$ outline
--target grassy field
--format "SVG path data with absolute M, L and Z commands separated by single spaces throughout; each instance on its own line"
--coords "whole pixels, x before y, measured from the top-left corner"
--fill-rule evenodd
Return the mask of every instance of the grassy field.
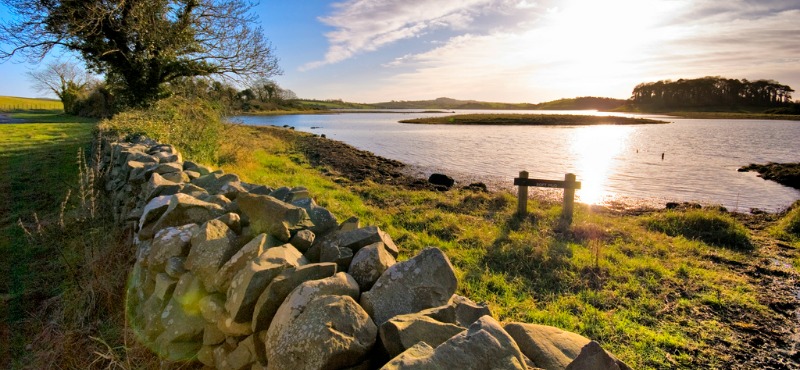
M 28 98 L 4 96 L 0 96 L 0 112 L 22 111 L 39 110 L 51 110 L 58 111 L 63 110 L 63 106 L 60 100 L 46 99 Z
M 454 115 L 401 120 L 400 123 L 427 124 L 474 125 L 571 125 L 619 125 L 642 124 L 661 124 L 669 122 L 649 119 L 608 116 L 572 115 L 548 114 L 462 114 L 460 115 Z
M 304 134 L 289 130 L 228 125 L 221 134 L 220 163 L 225 171 L 239 174 L 244 180 L 274 186 L 307 186 L 317 201 L 343 219 L 357 215 L 363 225 L 376 225 L 389 232 L 400 248 L 404 260 L 428 245 L 443 248 L 455 266 L 460 283 L 458 293 L 488 304 L 497 319 L 542 323 L 581 333 L 597 341 L 636 369 L 685 368 L 762 368 L 772 363 L 763 361 L 790 344 L 784 329 L 796 328 L 794 286 L 800 241 L 800 206 L 785 215 L 737 216 L 714 208 L 624 213 L 578 204 L 572 225 L 560 221 L 560 205 L 532 198 L 528 217 L 515 217 L 516 202 L 512 193 L 490 193 L 456 190 L 445 193 L 404 189 L 370 182 L 352 182 L 331 168 L 313 167 L 291 137 Z M 0 362 L 4 367 L 63 368 L 159 368 L 159 361 L 132 340 L 123 313 L 125 273 L 132 265 L 132 246 L 103 213 L 90 219 L 75 195 L 67 204 L 67 221 L 61 226 L 60 205 L 68 190 L 79 194 L 77 152 L 91 143 L 91 124 L 68 123 L 0 125 L 0 172 L 3 176 L 0 233 L 3 259 L 0 265 L 0 343 Z M 30 236 L 17 223 L 20 219 Z
M 25 118 L 30 122 L 21 124 L 0 124 L 0 217 L 0 348 L 0 368 L 102 368 L 121 361 L 119 353 L 125 342 L 125 325 L 122 307 L 124 286 L 132 252 L 130 246 L 115 228 L 110 217 L 103 214 L 101 206 L 95 214 L 88 213 L 86 205 L 93 197 L 86 180 L 81 187 L 81 166 L 78 159 L 91 148 L 93 124 L 89 120 L 49 113 L 27 112 L 12 113 L 12 118 Z M 137 347 L 131 344 L 130 351 L 136 351 Z M 97 202 L 101 197 L 94 193 Z
M 241 175 L 245 180 L 275 186 L 307 186 L 318 202 L 342 218 L 357 215 L 364 224 L 375 224 L 388 231 L 401 248 L 402 258 L 408 258 L 426 246 L 438 246 L 446 252 L 456 268 L 460 283 L 459 293 L 488 304 L 499 319 L 549 324 L 583 334 L 601 343 L 637 369 L 660 368 L 723 368 L 746 361 L 736 353 L 763 357 L 768 355 L 751 351 L 750 331 L 768 331 L 782 316 L 769 308 L 771 298 L 760 295 L 771 281 L 752 279 L 747 270 L 769 258 L 779 258 L 789 264 L 796 255 L 797 241 L 779 257 L 774 250 L 775 239 L 765 230 L 744 228 L 742 218 L 714 209 L 652 212 L 641 215 L 626 215 L 583 205 L 578 207 L 573 225 L 563 225 L 559 219 L 560 205 L 534 199 L 530 216 L 523 218 L 514 217 L 515 198 L 509 193 L 479 193 L 463 190 L 445 193 L 405 190 L 379 184 L 349 182 L 331 169 L 313 168 L 283 135 L 276 135 L 273 128 L 231 127 L 226 135 L 231 161 L 222 168 Z M 790 267 L 775 274 L 794 277 L 796 272 Z M 791 296 L 793 289 L 789 283 L 786 290 Z

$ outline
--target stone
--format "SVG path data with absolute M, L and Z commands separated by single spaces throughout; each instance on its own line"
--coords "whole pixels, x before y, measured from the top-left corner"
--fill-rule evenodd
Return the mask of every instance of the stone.
M 183 185 L 184 183 L 188 183 L 190 181 L 189 177 L 185 173 L 181 171 L 182 172 L 178 172 L 166 173 L 162 175 L 161 175 L 165 180 L 169 181 Z
M 358 218 L 354 216 L 351 217 L 344 221 L 338 226 L 338 230 L 342 232 L 352 231 L 357 229 L 360 228 L 360 222 Z
M 433 368 L 431 367 L 427 367 L 434 352 L 434 348 L 424 342 L 418 342 L 399 355 L 393 358 L 380 369 L 383 370 L 394 370 L 417 369 L 422 369 Z
M 142 211 L 142 215 L 139 221 L 139 228 L 140 226 L 139 234 L 141 234 L 146 224 L 151 226 L 149 232 L 152 236 L 154 232 L 152 228 L 153 223 L 159 219 L 166 211 L 168 209 L 171 198 L 171 196 L 160 196 L 152 199 L 146 204 Z M 142 240 L 142 235 L 139 235 L 140 240 Z
M 449 323 L 444 323 L 420 313 L 411 313 L 413 314 L 399 315 L 382 324 L 379 329 L 379 333 L 381 341 L 391 358 L 396 356 L 420 342 L 424 342 L 434 347 L 438 346 L 457 334 L 467 329 L 461 326 Z
M 296 187 L 291 189 L 288 199 L 286 201 L 290 203 L 301 200 L 306 199 L 310 199 L 310 193 L 308 189 L 304 187 Z
M 300 251 L 304 253 L 310 248 L 313 243 L 315 239 L 315 234 L 310 230 L 300 230 L 292 236 L 289 242 L 293 245 Z
M 206 190 L 202 188 L 192 184 L 184 184 L 180 192 L 180 193 L 189 195 L 195 198 L 200 199 L 209 195 Z
M 463 327 L 467 327 L 483 316 L 487 315 L 491 316 L 491 312 L 485 304 L 481 305 L 465 297 L 458 295 L 453 295 L 446 305 L 436 307 L 421 311 L 420 313 L 442 322 L 456 324 Z
M 192 237 L 200 232 L 200 228 L 195 224 L 189 224 L 180 226 L 163 228 L 156 233 L 153 239 L 147 260 L 147 264 L 151 269 L 162 270 L 167 262 L 171 257 L 179 257 L 187 255 L 191 247 L 191 241 Z
M 226 316 L 221 320 L 217 322 L 218 329 L 222 331 L 227 337 L 239 337 L 248 335 L 253 334 L 250 323 L 238 323 L 233 320 L 233 318 Z
M 256 361 L 253 335 L 251 335 L 239 342 L 236 348 L 228 354 L 226 361 L 226 365 L 225 369 L 236 370 L 249 369 L 250 365 Z
M 177 283 L 177 280 L 176 280 L 165 273 L 157 273 L 155 280 L 155 287 L 153 295 L 163 301 L 168 301 L 172 296 L 172 294 Z
M 445 254 L 437 248 L 430 247 L 423 250 L 416 256 L 406 261 L 395 264 L 385 271 L 369 291 L 362 294 L 360 302 L 378 326 L 397 315 L 407 314 L 442 305 L 447 303 L 457 288 L 457 282 L 453 267 Z
M 284 202 L 288 202 L 290 197 L 291 189 L 287 187 L 281 187 L 277 189 L 276 189 L 269 194 L 272 197 L 280 201 Z
M 216 218 L 217 220 L 221 221 L 227 225 L 233 232 L 237 234 L 241 234 L 242 229 L 241 220 L 240 216 L 238 214 L 229 212 L 221 216 Z
M 306 308 L 310 302 L 319 297 L 326 295 L 331 295 L 348 296 L 354 299 L 358 299 L 360 293 L 356 281 L 348 274 L 343 272 L 339 272 L 327 278 L 306 281 L 295 287 L 285 299 L 275 314 L 267 333 L 278 333 L 282 331 L 284 327 L 290 323 L 300 315 Z
M 222 207 L 214 204 L 202 201 L 185 194 L 178 193 L 170 197 L 168 207 L 157 221 L 153 225 L 151 229 L 142 228 L 139 233 L 140 239 L 150 239 L 156 231 L 167 227 L 184 225 L 190 223 L 200 224 L 216 217 L 220 216 L 224 213 Z M 147 215 L 146 211 L 143 217 Z
M 350 296 L 324 295 L 310 302 L 302 313 L 273 337 L 268 337 L 266 345 L 269 370 L 286 369 L 335 369 L 344 368 L 361 363 L 376 341 L 377 328 L 370 318 Z
M 220 344 L 224 342 L 226 338 L 225 334 L 219 330 L 216 324 L 206 323 L 203 333 L 203 346 L 212 346 Z
M 332 262 L 337 264 L 339 270 L 347 271 L 351 262 L 353 258 L 353 251 L 349 248 L 332 245 L 326 245 L 321 249 L 319 262 Z
M 443 174 L 435 173 L 429 177 L 428 182 L 434 185 L 438 186 L 442 186 L 447 189 L 449 189 L 455 184 L 455 180 L 453 178 Z
M 245 188 L 241 186 L 241 182 L 238 176 L 234 174 L 229 174 L 209 173 L 191 181 L 192 184 L 199 186 L 207 190 L 209 194 L 216 195 L 224 195 L 230 198 L 236 198 L 235 193 L 238 193 L 239 191 L 246 192 Z
M 324 235 L 334 230 L 338 227 L 339 223 L 333 213 L 325 208 L 318 206 L 314 200 L 310 198 L 303 198 L 301 199 L 296 199 L 292 201 L 292 205 L 305 209 L 311 219 L 311 222 L 315 224 L 309 229 L 317 235 Z
M 295 268 L 289 268 L 273 279 L 258 299 L 255 306 L 252 323 L 252 331 L 257 332 L 268 329 L 275 314 L 290 292 L 305 281 L 321 279 L 332 276 L 336 273 L 336 263 L 317 263 L 302 266 Z
M 268 195 L 274 191 L 275 190 L 271 188 L 263 185 L 259 185 L 261 186 L 256 186 L 251 189 L 249 189 L 249 193 L 259 195 Z
M 181 309 L 194 316 L 202 317 L 202 314 L 200 310 L 200 302 L 207 294 L 200 280 L 191 272 L 187 272 L 181 276 L 177 283 L 173 292 L 173 299 L 181 304 Z
M 382 369 L 463 369 L 467 370 L 476 369 L 515 369 L 523 370 L 527 369 L 526 362 L 524 356 L 512 338 L 503 329 L 498 322 L 489 316 L 484 316 L 471 325 L 468 329 L 452 337 L 431 351 L 427 344 L 408 348 L 414 353 L 408 355 L 400 354 L 400 361 L 392 360 Z
M 183 172 L 189 180 L 189 182 L 197 178 L 201 177 L 201 174 L 198 172 L 190 170 L 184 170 Z
M 165 272 L 171 277 L 178 278 L 187 271 L 184 266 L 185 258 L 177 256 L 173 256 L 168 259 L 164 267 Z
M 243 213 L 249 219 L 251 232 L 256 234 L 264 232 L 271 235 L 284 242 L 288 242 L 291 236 L 291 232 L 310 227 L 314 225 L 304 209 L 282 202 L 270 196 L 256 195 L 243 193 L 238 197 L 236 202 Z
M 215 323 L 224 320 L 226 314 L 225 311 L 225 295 L 218 293 L 213 293 L 202 298 L 198 303 L 201 314 L 208 323 Z
M 152 199 L 159 196 L 170 196 L 179 193 L 183 186 L 182 184 L 166 179 L 159 174 L 155 173 L 149 178 L 143 187 L 142 192 L 145 202 L 148 202 Z
M 348 273 L 357 281 L 361 291 L 366 291 L 370 289 L 381 275 L 390 267 L 396 263 L 395 259 L 385 248 L 383 242 L 377 242 L 362 248 L 353 257 L 349 266 Z
M 214 282 L 217 274 L 222 265 L 229 260 L 231 256 L 237 252 L 235 243 L 236 235 L 226 224 L 218 220 L 209 220 L 199 227 L 199 232 L 190 240 L 192 245 L 184 264 L 187 269 L 192 271 L 201 280 L 205 287 L 213 291 L 216 289 Z
M 184 304 L 174 297 L 172 298 L 166 306 L 161 315 L 161 323 L 163 324 L 164 330 L 158 337 L 155 342 L 158 348 L 166 348 L 170 343 L 177 342 L 186 342 L 195 341 L 199 344 L 202 340 L 202 335 L 205 325 L 205 321 L 199 312 L 195 312 L 189 305 Z
M 204 365 L 212 368 L 215 364 L 214 359 L 214 351 L 215 347 L 211 346 L 203 345 L 197 353 L 197 360 Z
M 262 233 L 258 235 L 236 252 L 218 271 L 212 285 L 215 289 L 221 292 L 227 292 L 230 286 L 230 283 L 236 273 L 245 268 L 248 263 L 263 253 L 267 249 L 279 245 L 277 240 Z
M 591 341 L 583 347 L 578 355 L 566 368 L 566 370 L 614 370 L 629 369 L 629 367 L 608 354 L 596 341 Z
M 247 264 L 245 268 L 239 271 L 232 280 L 227 294 L 226 309 L 236 323 L 250 323 L 253 318 L 254 308 L 258 299 L 273 279 L 286 269 L 292 267 L 296 267 L 307 264 L 307 260 L 290 243 L 281 246 L 268 249 L 255 260 Z
M 383 242 L 385 249 L 395 258 L 399 255 L 399 250 L 389 235 L 376 226 L 369 226 L 354 230 L 339 233 L 334 243 L 338 246 L 342 247 L 346 247 L 356 252 L 363 247 L 370 245 L 377 242 Z
M 582 348 L 589 344 L 590 340 L 578 334 L 562 330 L 551 326 L 512 322 L 504 325 L 504 329 L 511 335 L 522 351 L 536 366 L 546 369 L 565 369 L 580 353 Z
M 198 199 L 214 204 L 218 205 L 218 206 L 222 207 L 225 212 L 230 212 L 233 207 L 232 202 L 229 198 L 224 195 L 220 194 L 212 195 L 206 193 Z

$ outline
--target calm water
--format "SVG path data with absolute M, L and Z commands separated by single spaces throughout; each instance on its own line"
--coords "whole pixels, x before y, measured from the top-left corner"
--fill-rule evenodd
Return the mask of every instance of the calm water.
M 253 125 L 290 125 L 299 130 L 322 134 L 385 157 L 406 162 L 421 176 L 436 172 L 447 173 L 463 183 L 482 180 L 494 187 L 512 188 L 512 182 L 521 170 L 527 170 L 532 178 L 563 179 L 564 173 L 573 172 L 584 185 L 576 194 L 585 203 L 615 202 L 661 204 L 666 201 L 694 201 L 710 204 L 721 204 L 731 210 L 746 211 L 754 207 L 772 212 L 782 210 L 800 197 L 800 191 L 758 178 L 755 173 L 739 173 L 737 168 L 752 163 L 783 162 L 800 162 L 800 122 L 759 120 L 709 120 L 666 118 L 671 124 L 661 125 L 562 127 L 522 126 L 447 126 L 400 124 L 397 120 L 434 115 L 430 113 L 344 113 L 332 115 L 299 115 L 256 117 L 237 117 L 233 120 Z M 552 113 L 536 111 L 519 113 Z

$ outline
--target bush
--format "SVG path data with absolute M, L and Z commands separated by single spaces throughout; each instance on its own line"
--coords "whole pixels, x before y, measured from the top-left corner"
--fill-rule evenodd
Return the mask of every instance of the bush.
M 220 108 L 207 101 L 200 99 L 174 96 L 157 102 L 151 108 L 127 110 L 116 115 L 111 119 L 102 121 L 99 126 L 100 130 L 130 136 L 146 136 L 162 143 L 171 144 L 178 148 L 186 158 L 203 163 L 216 163 L 218 158 L 218 151 L 224 126 L 223 119 Z
M 728 248 L 736 250 L 750 250 L 754 247 L 749 239 L 747 230 L 730 216 L 719 211 L 705 210 L 691 210 L 689 211 L 670 211 L 652 216 L 645 221 L 645 226 L 651 230 L 663 232 L 670 236 L 682 236 L 688 239 L 701 241 L 709 245 Z

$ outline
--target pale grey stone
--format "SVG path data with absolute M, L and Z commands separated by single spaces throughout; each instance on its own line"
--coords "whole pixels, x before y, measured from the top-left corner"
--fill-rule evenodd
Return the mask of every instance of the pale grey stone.
M 362 248 L 356 253 L 349 265 L 348 273 L 353 276 L 358 283 L 361 291 L 365 291 L 369 290 L 383 273 L 390 267 L 396 263 L 395 259 L 385 248 L 383 242 L 378 242 Z
M 457 288 L 457 282 L 453 268 L 447 256 L 439 249 L 430 247 L 423 250 L 416 256 L 406 261 L 395 264 L 385 271 L 369 291 L 363 293 L 359 302 L 379 326 L 396 315 L 411 313 L 434 307 L 440 306 L 448 302 Z

